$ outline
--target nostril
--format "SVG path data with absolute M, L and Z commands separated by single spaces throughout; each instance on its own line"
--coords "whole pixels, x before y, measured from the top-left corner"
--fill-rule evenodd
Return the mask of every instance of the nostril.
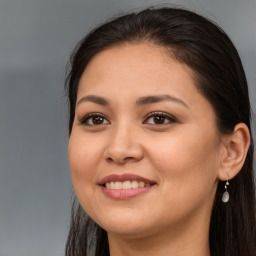
M 114 162 L 117 163 L 121 165 L 121 164 L 125 164 L 125 163 L 136 159 L 132 157 L 109 157 L 105 160 L 108 160 L 106 161 L 110 163 Z
M 113 159 L 110 157 L 109 156 L 106 160 L 108 161 L 106 162 L 113 162 Z
M 117 138 L 113 138 L 111 142 L 107 145 L 104 151 L 104 158 L 107 162 L 111 163 L 114 162 L 121 165 L 131 161 L 138 161 L 142 159 L 144 155 L 143 148 L 137 143 L 131 140 L 130 139 L 128 144 L 123 138 L 120 138 L 117 142 Z

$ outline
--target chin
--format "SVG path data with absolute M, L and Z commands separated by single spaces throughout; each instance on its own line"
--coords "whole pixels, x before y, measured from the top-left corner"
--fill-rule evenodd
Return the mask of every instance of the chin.
M 149 228 L 149 223 L 153 223 L 151 221 L 147 221 L 147 219 L 133 215 L 123 214 L 118 216 L 114 215 L 103 216 L 98 220 L 96 220 L 99 226 L 100 226 L 109 233 L 127 237 L 141 234 L 146 233 L 149 231 L 150 227 Z M 146 216 L 142 214 L 141 214 L 138 216 Z
M 110 224 L 106 225 L 106 227 L 104 228 L 107 232 L 109 234 L 113 234 L 113 235 L 128 239 L 137 239 L 145 237 L 149 235 L 150 228 L 139 225 L 132 225 L 128 224 L 125 226 L 124 226 L 119 223 L 116 223 L 112 225 Z

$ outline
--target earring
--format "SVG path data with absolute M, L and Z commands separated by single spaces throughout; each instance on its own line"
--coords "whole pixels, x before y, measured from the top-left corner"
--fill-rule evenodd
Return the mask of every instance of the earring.
M 226 203 L 229 201 L 229 194 L 227 190 L 227 188 L 229 184 L 229 177 L 228 177 L 226 182 L 225 185 L 225 192 L 223 193 L 222 200 L 225 204 Z

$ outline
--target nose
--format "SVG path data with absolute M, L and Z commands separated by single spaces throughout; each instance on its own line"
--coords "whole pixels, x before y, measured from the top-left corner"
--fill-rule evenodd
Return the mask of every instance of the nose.
M 119 165 L 123 165 L 127 163 L 128 162 L 134 162 L 139 161 L 143 158 L 144 154 L 143 152 L 143 148 L 140 142 L 140 139 L 137 132 L 133 129 L 132 128 L 125 125 L 121 126 L 121 124 L 117 129 L 113 129 L 104 153 L 105 160 L 111 163 L 115 163 Z

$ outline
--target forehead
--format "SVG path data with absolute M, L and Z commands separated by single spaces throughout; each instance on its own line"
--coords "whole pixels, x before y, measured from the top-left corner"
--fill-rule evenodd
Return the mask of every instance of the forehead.
M 151 85 L 164 88 L 174 86 L 175 83 L 180 85 L 180 90 L 183 79 L 186 83 L 194 86 L 195 85 L 193 77 L 194 75 L 193 71 L 186 65 L 178 62 L 171 56 L 171 53 L 164 48 L 149 44 L 142 43 L 140 44 L 130 44 L 115 46 L 102 51 L 92 58 L 92 59 L 88 64 L 81 77 L 79 85 L 79 89 L 82 87 L 87 90 L 91 89 L 95 90 L 99 87 L 104 87 L 109 81 L 113 87 L 120 88 L 129 85 L 126 89 L 133 87 L 132 89 L 136 89 L 138 86 L 142 89 L 144 85 L 149 89 Z

